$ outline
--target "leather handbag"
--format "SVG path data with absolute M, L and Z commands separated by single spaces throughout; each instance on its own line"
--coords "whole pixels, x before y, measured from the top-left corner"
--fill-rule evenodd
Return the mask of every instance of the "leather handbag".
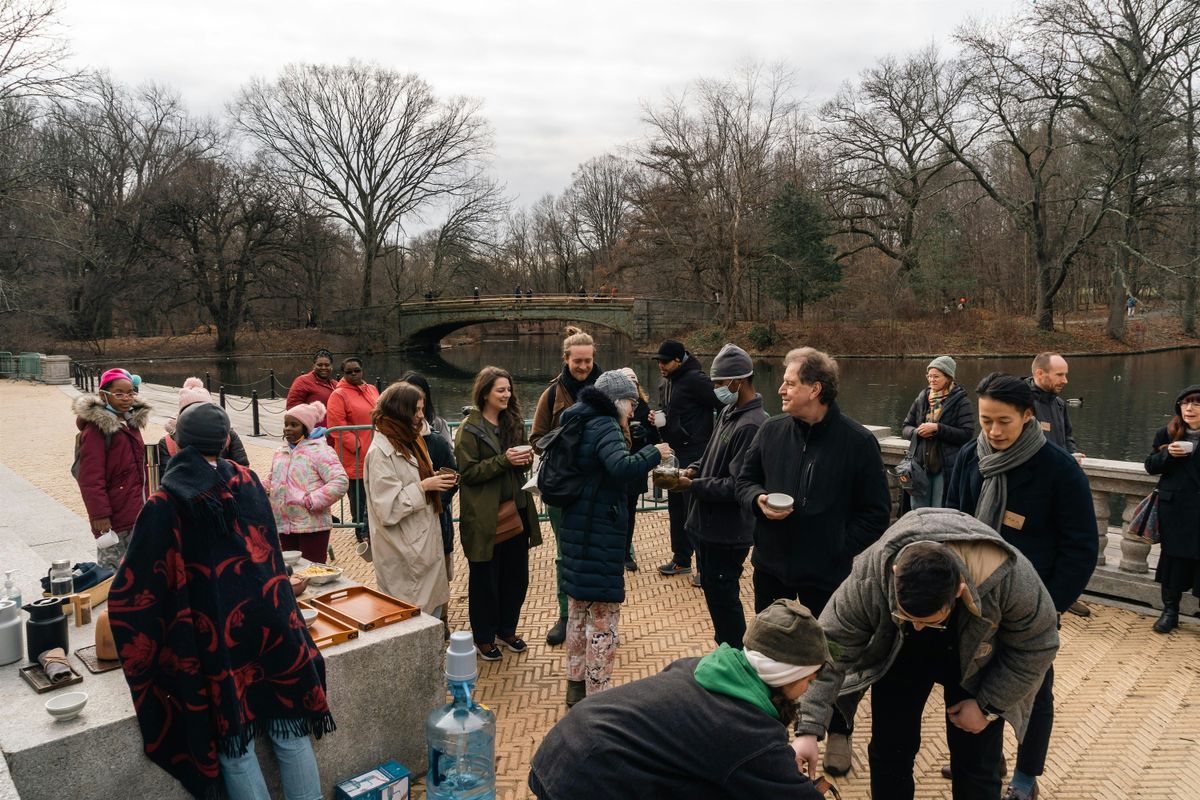
M 498 512 L 496 529 L 495 544 L 501 543 L 513 538 L 524 531 L 524 522 L 518 508 L 513 500 L 501 502 Z
M 930 487 L 929 479 L 925 469 L 914 457 L 919 440 L 915 430 L 910 445 L 904 457 L 891 471 L 899 483 L 900 488 L 912 495 L 919 497 L 924 497 L 928 495 Z
M 1159 490 L 1156 488 L 1136 506 L 1130 521 L 1129 531 L 1139 538 L 1151 544 L 1159 543 L 1161 534 L 1159 524 Z

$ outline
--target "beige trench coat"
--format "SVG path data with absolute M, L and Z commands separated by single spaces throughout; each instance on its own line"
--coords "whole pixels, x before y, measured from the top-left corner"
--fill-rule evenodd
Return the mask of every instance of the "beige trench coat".
M 398 452 L 384 435 L 376 435 L 371 442 L 364 464 L 364 480 L 367 500 L 373 562 L 380 590 L 419 607 L 427 613 L 447 603 L 449 595 L 439 517 L 419 486 L 420 479 L 417 463 Z

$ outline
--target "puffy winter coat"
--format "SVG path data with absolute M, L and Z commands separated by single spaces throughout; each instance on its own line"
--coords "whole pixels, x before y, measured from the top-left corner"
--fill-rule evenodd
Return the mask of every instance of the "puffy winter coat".
M 371 414 L 380 395 L 375 386 L 367 383 L 355 386 L 343 379 L 329 397 L 326 416 L 327 426 L 332 427 L 371 424 Z M 333 432 L 333 445 L 349 478 L 358 479 L 363 477 L 363 463 L 373 436 L 374 430 Z
M 563 589 L 567 595 L 578 600 L 620 602 L 624 600 L 624 565 L 626 554 L 628 485 L 644 476 L 660 462 L 660 455 L 652 445 L 630 454 L 615 404 L 599 391 L 589 387 L 581 391 L 579 401 L 562 414 L 562 425 L 576 416 L 584 419 L 575 463 L 590 478 L 577 502 L 564 508 L 558 533 L 563 553 L 561 575 Z
M 957 615 L 957 633 L 962 686 L 981 704 L 998 709 L 1021 741 L 1025 733 L 1033 698 L 1058 650 L 1058 616 L 1046 588 L 1027 558 L 984 523 L 954 509 L 920 508 L 904 516 L 878 541 L 855 559 L 851 576 L 836 591 L 818 619 L 832 649 L 839 648 L 841 653 L 821 671 L 801 699 L 797 733 L 823 736 L 834 699 L 847 719 L 853 719 L 860 694 L 889 671 L 904 642 L 905 628 L 890 615 L 897 610 L 893 565 L 902 548 L 913 542 L 928 541 L 945 544 L 957 559 L 966 588 L 959 600 L 962 612 Z
M 1045 390 L 1038 386 L 1031 376 L 1024 379 L 1034 392 L 1035 414 L 1048 440 L 1063 448 L 1069 453 L 1078 452 L 1078 446 L 1075 440 L 1065 401 L 1059 395 Z
M 755 520 L 751 511 L 739 502 L 736 485 L 743 458 L 760 427 L 768 418 L 759 394 L 744 406 L 728 405 L 718 416 L 716 429 L 700 460 L 690 465 L 697 475 L 692 481 L 690 493 L 691 503 L 686 527 L 698 540 L 713 545 L 729 547 L 748 547 L 753 544 Z
M 331 506 L 347 493 L 349 481 L 337 456 L 322 438 L 318 440 L 307 438 L 301 440 L 294 448 L 286 443 L 274 454 L 269 479 L 264 483 L 269 495 L 279 534 L 295 534 L 329 530 L 332 526 Z
M 1161 476 L 1159 482 L 1159 520 L 1161 532 L 1161 553 L 1178 558 L 1200 559 L 1200 448 L 1195 449 L 1188 457 L 1173 457 L 1165 448 L 1170 442 L 1166 427 L 1157 430 L 1152 451 L 1143 464 L 1149 474 Z M 1200 384 L 1186 388 L 1176 399 L 1175 413 L 1180 414 L 1180 401 L 1190 394 L 1200 393 Z
M 911 441 L 917 437 L 917 444 L 913 455 L 917 463 L 929 468 L 926 457 L 931 446 L 935 444 L 940 448 L 941 456 L 940 474 L 944 476 L 943 494 L 938 503 L 944 503 L 946 486 L 953 471 L 955 461 L 962 446 L 973 439 L 975 427 L 975 410 L 966 391 L 962 386 L 955 384 L 944 401 L 938 421 L 938 429 L 931 438 L 918 438 L 915 429 L 925 422 L 929 407 L 929 388 L 920 391 L 903 421 L 901 436 Z M 911 500 L 907 492 L 902 492 L 902 513 L 911 509 Z
M 80 433 L 78 483 L 89 518 L 93 523 L 93 535 L 98 537 L 101 532 L 95 529 L 95 521 L 108 518 L 114 531 L 126 531 L 132 528 L 148 496 L 145 446 L 141 433 L 149 419 L 151 407 L 141 399 L 135 399 L 127 420 L 123 420 L 107 409 L 104 401 L 93 395 L 83 395 L 75 399 L 72 406 Z

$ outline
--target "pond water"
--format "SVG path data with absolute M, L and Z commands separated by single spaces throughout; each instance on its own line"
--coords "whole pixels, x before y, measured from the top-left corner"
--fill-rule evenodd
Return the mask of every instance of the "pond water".
M 1176 394 L 1185 386 L 1200 382 L 1200 350 L 1186 350 L 1142 355 L 1077 357 L 1070 360 L 1070 381 L 1062 396 L 1081 399 L 1084 404 L 1068 409 L 1079 445 L 1086 454 L 1097 457 L 1141 461 L 1148 454 L 1154 431 L 1169 419 Z M 385 384 L 414 369 L 429 377 L 439 411 L 452 419 L 469 398 L 473 376 L 482 365 L 495 364 L 512 372 L 524 415 L 530 418 L 539 393 L 560 368 L 560 336 L 523 335 L 519 337 L 491 339 L 432 352 L 387 353 L 366 358 L 365 369 L 369 381 L 379 377 Z M 886 425 L 897 430 L 914 397 L 924 385 L 925 360 L 866 358 L 841 358 L 841 387 L 838 403 L 846 413 L 864 424 Z M 180 385 L 187 376 L 210 373 L 214 394 L 221 383 L 232 394 L 249 394 L 251 383 L 267 398 L 271 368 L 283 385 L 312 366 L 309 356 L 274 356 L 213 360 L 128 361 L 124 364 L 150 382 Z M 627 338 L 616 336 L 597 337 L 597 361 L 605 368 L 632 365 L 654 399 L 659 374 L 655 362 L 637 353 Z M 996 370 L 1028 375 L 1028 358 L 965 358 L 958 360 L 957 379 L 970 390 L 989 372 Z M 756 384 L 772 414 L 781 408 L 776 391 L 784 373 L 780 358 L 756 363 Z M 712 356 L 700 357 L 706 369 Z

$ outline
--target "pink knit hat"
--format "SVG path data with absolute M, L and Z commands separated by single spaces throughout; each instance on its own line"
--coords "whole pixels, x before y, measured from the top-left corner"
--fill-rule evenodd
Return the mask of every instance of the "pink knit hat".
M 307 404 L 299 404 L 286 410 L 284 415 L 292 417 L 301 423 L 310 434 L 326 416 L 326 406 L 318 400 Z
M 198 377 L 189 377 L 185 382 L 179 394 L 179 411 L 194 403 L 207 402 L 212 402 L 212 398 L 209 392 L 204 386 L 203 382 Z
M 123 379 L 133 382 L 130 374 L 127 370 L 120 368 L 112 368 L 103 373 L 100 380 L 99 387 L 103 388 L 115 381 Z

